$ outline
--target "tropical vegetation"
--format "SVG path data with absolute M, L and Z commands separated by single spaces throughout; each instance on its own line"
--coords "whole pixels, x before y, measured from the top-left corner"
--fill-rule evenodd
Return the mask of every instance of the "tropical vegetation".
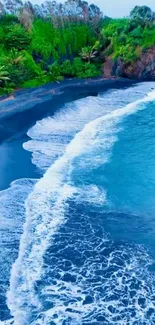
M 114 61 L 117 57 L 128 63 L 131 63 L 138 59 L 143 51 L 155 45 L 155 14 L 146 6 L 136 6 L 131 12 L 130 17 L 119 19 L 112 19 L 103 15 L 99 8 L 95 5 L 88 5 L 87 1 L 77 0 L 68 0 L 63 4 L 52 1 L 46 1 L 41 5 L 33 5 L 29 2 L 23 3 L 19 0 L 4 0 L 0 5 L 0 93 L 11 92 L 15 89 L 23 87 L 35 87 L 53 81 L 59 82 L 64 78 L 68 78 L 72 77 L 83 78 L 95 77 L 101 74 L 101 68 L 106 58 L 110 56 Z

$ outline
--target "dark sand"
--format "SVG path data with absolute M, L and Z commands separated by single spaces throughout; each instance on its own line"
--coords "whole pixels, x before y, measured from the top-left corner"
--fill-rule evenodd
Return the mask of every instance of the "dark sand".
M 117 79 L 106 80 L 102 78 L 95 78 L 97 79 L 79 80 L 74 79 L 70 80 L 65 80 L 60 83 L 52 83 L 38 88 L 27 90 L 21 90 L 17 91 L 11 96 L 7 98 L 1 98 L 0 105 L 0 169 L 1 173 L 0 182 L 0 190 L 8 188 L 11 182 L 17 179 L 26 177 L 31 178 L 40 178 L 40 173 L 31 162 L 31 154 L 22 148 L 22 143 L 28 140 L 27 131 L 38 120 L 48 116 L 52 116 L 56 110 L 61 108 L 65 103 L 91 95 L 92 96 L 96 96 L 99 92 L 103 92 L 109 89 L 124 88 L 130 86 L 135 82 L 125 79 Z

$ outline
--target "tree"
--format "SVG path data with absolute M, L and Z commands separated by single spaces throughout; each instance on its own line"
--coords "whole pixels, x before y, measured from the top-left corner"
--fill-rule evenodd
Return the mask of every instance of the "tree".
M 85 1 L 80 1 L 80 7 L 82 8 L 83 14 L 83 18 L 85 22 L 88 22 L 89 18 L 89 6 L 87 2 Z
M 97 5 L 91 4 L 89 7 L 89 19 L 91 22 L 94 29 L 95 30 L 97 31 L 101 21 L 103 17 L 103 14 L 100 9 Z
M 57 23 L 58 11 L 58 3 L 55 1 L 46 1 L 42 4 L 42 8 L 44 8 L 44 13 L 46 17 L 50 17 L 53 25 L 57 27 Z
M 27 31 L 28 29 L 28 31 L 32 29 L 33 19 L 33 14 L 31 9 L 27 7 L 24 7 L 20 10 L 19 15 L 19 19 L 20 23 L 24 26 Z
M 91 62 L 89 61 L 95 57 L 93 53 L 93 47 L 91 46 L 86 47 L 82 48 L 80 55 L 83 60 L 86 61 Z
M 10 14 L 17 14 L 20 9 L 21 8 L 23 7 L 23 3 L 22 0 L 3 0 L 5 11 L 5 13 Z
M 71 22 L 73 21 L 74 22 L 81 20 L 83 17 L 83 10 L 81 6 L 79 1 L 77 0 L 67 0 L 64 5 L 64 15 L 67 19 L 68 20 Z
M 22 50 L 27 49 L 30 43 L 30 36 L 28 35 L 23 27 L 17 24 L 15 24 L 10 30 L 7 34 L 5 38 L 5 44 L 8 49 L 14 48 L 20 50 Z
M 137 19 L 147 21 L 152 21 L 155 17 L 155 15 L 153 11 L 147 6 L 135 6 L 133 10 L 131 11 L 130 16 L 133 19 Z

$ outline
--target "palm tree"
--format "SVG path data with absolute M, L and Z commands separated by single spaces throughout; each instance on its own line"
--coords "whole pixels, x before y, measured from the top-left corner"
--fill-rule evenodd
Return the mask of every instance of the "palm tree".
M 90 46 L 82 48 L 81 52 L 79 54 L 82 59 L 83 60 L 89 62 L 97 57 L 98 54 L 101 48 L 100 42 L 98 41 L 97 40 L 93 46 Z
M 83 60 L 85 61 L 89 61 L 90 63 L 90 60 L 94 58 L 93 49 L 93 47 L 91 46 L 86 47 L 82 48 L 80 55 Z
M 5 70 L 5 66 L 0 66 L 0 83 L 4 82 L 4 83 L 8 81 L 9 80 L 11 79 L 7 76 L 9 75 L 8 71 Z

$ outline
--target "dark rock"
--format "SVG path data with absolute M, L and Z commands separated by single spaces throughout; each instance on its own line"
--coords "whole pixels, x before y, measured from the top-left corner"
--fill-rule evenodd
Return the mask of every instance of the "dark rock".
M 126 77 L 132 79 L 134 79 L 155 80 L 155 46 L 153 46 L 153 47 L 144 51 L 142 51 L 141 56 L 137 60 L 132 63 L 128 63 L 124 62 L 119 58 L 113 60 L 112 56 L 107 57 L 104 64 L 103 69 L 103 75 L 105 78 L 114 77 Z

